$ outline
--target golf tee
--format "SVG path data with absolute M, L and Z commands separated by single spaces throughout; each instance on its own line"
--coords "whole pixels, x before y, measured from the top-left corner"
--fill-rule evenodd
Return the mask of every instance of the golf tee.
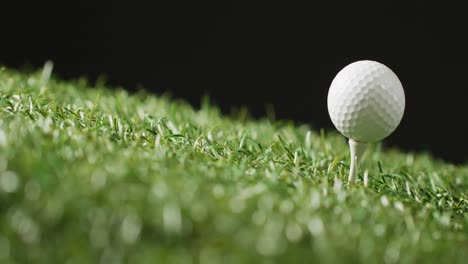
M 348 180 L 349 182 L 353 182 L 357 180 L 358 166 L 364 152 L 365 152 L 367 145 L 366 143 L 359 142 L 352 139 L 349 139 L 349 144 L 351 157 L 350 162 L 351 160 L 349 176 Z

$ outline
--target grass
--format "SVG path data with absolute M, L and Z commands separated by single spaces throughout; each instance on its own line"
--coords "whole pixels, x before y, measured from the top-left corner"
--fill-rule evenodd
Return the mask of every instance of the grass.
M 26 74 L 3 68 L 0 76 L 0 263 L 315 263 L 410 263 L 465 263 L 468 258 L 468 166 L 457 166 L 434 159 L 428 153 L 404 153 L 375 143 L 365 154 L 357 184 L 346 183 L 349 166 L 348 147 L 344 138 L 334 132 L 319 132 L 305 125 L 298 125 L 287 121 L 253 120 L 241 115 L 225 117 L 205 99 L 201 109 L 195 109 L 185 102 L 141 92 L 132 95 L 121 89 L 107 89 L 101 84 L 91 85 L 84 80 L 69 82 L 49 78 L 47 71 Z

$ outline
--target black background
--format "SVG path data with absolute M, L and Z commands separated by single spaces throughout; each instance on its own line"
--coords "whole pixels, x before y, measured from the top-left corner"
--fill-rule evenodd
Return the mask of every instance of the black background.
M 158 94 L 169 91 L 175 98 L 183 98 L 197 107 L 203 95 L 208 93 L 214 102 L 227 112 L 234 107 L 247 106 L 255 117 L 265 116 L 265 103 L 273 104 L 277 118 L 309 123 L 314 128 L 333 128 L 327 112 L 326 98 L 329 85 L 337 72 L 351 62 L 364 59 L 376 60 L 389 66 L 401 79 L 406 93 L 406 108 L 403 120 L 396 132 L 386 140 L 386 144 L 398 146 L 404 150 L 430 151 L 439 157 L 452 162 L 464 162 L 468 161 L 466 116 L 467 110 L 467 53 L 465 8 L 447 2 L 409 1 L 344 1 L 302 2 L 290 1 L 261 3 L 254 1 L 243 3 L 236 1 L 197 2 L 159 1 L 144 4 L 140 3 L 69 2 L 49 4 L 41 3 L 17 3 L 16 8 L 1 6 L 2 31 L 0 38 L 0 64 L 12 67 L 32 66 L 39 67 L 48 59 L 55 62 L 54 74 L 65 79 L 86 76 L 92 80 L 102 74 L 106 74 L 109 84 L 134 90 L 141 86 Z

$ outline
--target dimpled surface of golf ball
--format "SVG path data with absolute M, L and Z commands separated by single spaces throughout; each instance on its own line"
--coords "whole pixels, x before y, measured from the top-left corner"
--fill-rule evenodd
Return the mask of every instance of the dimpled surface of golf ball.
M 369 143 L 379 141 L 390 135 L 397 127 L 403 116 L 405 105 L 405 95 L 401 82 L 393 71 L 386 66 L 376 61 L 363 60 L 352 63 L 347 66 L 340 71 L 333 80 L 329 90 L 327 101 L 329 114 L 334 125 L 343 135 L 356 141 Z

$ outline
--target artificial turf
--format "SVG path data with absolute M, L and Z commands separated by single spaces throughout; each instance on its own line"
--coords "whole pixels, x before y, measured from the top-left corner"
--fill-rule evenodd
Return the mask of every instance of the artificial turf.
M 466 263 L 468 256 L 468 166 L 450 164 L 433 158 L 428 153 L 406 153 L 377 144 L 371 145 L 364 157 L 357 184 L 347 184 L 347 176 L 349 165 L 348 148 L 345 138 L 333 131 L 325 132 L 301 124 L 264 118 L 256 120 L 240 115 L 225 116 L 205 99 L 199 110 L 182 101 L 141 92 L 131 94 L 123 89 L 109 89 L 100 84 L 90 84 L 84 80 L 62 81 L 49 77 L 47 70 L 27 73 L 1 68 L 0 73 L 0 263 L 306 263 Z

